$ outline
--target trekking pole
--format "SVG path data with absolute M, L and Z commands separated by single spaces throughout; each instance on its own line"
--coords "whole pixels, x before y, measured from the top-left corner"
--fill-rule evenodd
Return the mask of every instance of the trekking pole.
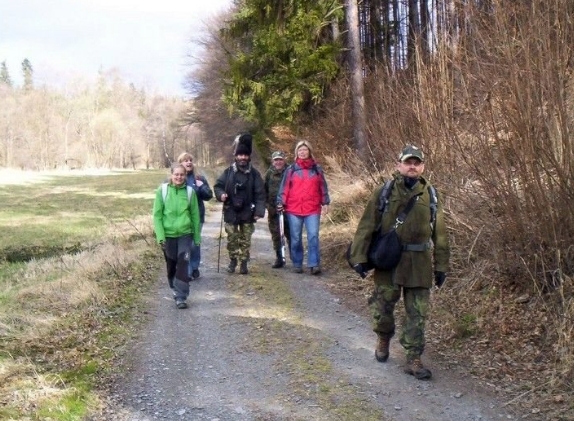
M 219 237 L 218 246 L 218 252 L 217 269 L 217 273 L 219 273 L 220 269 L 220 261 L 221 251 L 222 231 L 223 227 L 224 213 L 223 206 L 222 204 L 222 209 L 220 227 Z
M 280 238 L 281 246 L 280 251 L 283 264 L 285 264 L 286 260 L 285 253 L 285 245 L 286 241 L 284 233 L 284 216 L 283 211 L 279 212 L 279 222 Z

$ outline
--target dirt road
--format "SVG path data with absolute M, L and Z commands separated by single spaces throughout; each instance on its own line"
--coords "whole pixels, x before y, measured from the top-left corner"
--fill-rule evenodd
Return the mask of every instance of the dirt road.
M 324 273 L 320 276 L 292 273 L 290 265 L 283 269 L 271 269 L 273 253 L 266 220 L 258 222 L 253 241 L 249 275 L 229 274 L 225 271 L 228 260 L 223 239 L 220 269 L 217 273 L 217 258 L 220 212 L 209 213 L 204 229 L 201 278 L 191 283 L 190 307 L 184 311 L 176 309 L 163 272 L 149 304 L 149 318 L 131 352 L 118 382 L 114 385 L 115 394 L 105 415 L 107 419 L 136 421 L 155 420 L 233 420 L 243 421 L 308 420 L 489 421 L 518 418 L 471 380 L 454 371 L 442 370 L 425 356 L 424 361 L 433 372 L 433 379 L 424 383 L 402 372 L 403 352 L 396 340 L 392 343 L 390 360 L 384 364 L 375 361 L 373 351 L 375 338 L 368 318 L 348 310 L 341 299 L 331 294 L 325 283 L 335 275 L 329 268 L 329 262 L 322 262 Z

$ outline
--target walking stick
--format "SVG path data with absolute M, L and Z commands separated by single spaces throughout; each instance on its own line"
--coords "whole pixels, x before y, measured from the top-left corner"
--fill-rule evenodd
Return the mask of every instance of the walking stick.
M 286 241 L 284 233 L 284 216 L 282 211 L 280 212 L 279 213 L 279 224 L 280 236 L 281 246 L 280 251 L 283 264 L 285 264 L 286 260 L 285 255 L 285 245 Z
M 222 204 L 222 209 L 220 227 L 219 237 L 218 248 L 218 252 L 217 269 L 217 273 L 219 273 L 220 269 L 220 263 L 221 249 L 222 231 L 223 227 L 224 213 L 223 206 Z

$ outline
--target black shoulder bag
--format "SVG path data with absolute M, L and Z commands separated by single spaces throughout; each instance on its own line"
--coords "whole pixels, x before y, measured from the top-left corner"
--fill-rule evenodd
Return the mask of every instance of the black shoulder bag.
M 367 255 L 370 263 L 375 269 L 386 271 L 394 269 L 398 264 L 401 258 L 402 252 L 402 243 L 396 230 L 405 220 L 408 214 L 412 209 L 419 195 L 415 195 L 410 198 L 408 203 L 404 210 L 399 214 L 393 227 L 388 232 L 381 234 L 380 225 L 373 234 Z

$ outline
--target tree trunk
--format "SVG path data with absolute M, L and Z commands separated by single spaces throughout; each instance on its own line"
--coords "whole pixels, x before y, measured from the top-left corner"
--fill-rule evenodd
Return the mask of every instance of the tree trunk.
M 346 10 L 348 30 L 348 50 L 349 48 L 348 60 L 351 77 L 352 113 L 354 124 L 353 132 L 354 138 L 354 144 L 357 154 L 363 159 L 367 158 L 366 124 L 364 90 L 363 71 L 360 44 L 358 10 L 357 0 L 346 0 Z

